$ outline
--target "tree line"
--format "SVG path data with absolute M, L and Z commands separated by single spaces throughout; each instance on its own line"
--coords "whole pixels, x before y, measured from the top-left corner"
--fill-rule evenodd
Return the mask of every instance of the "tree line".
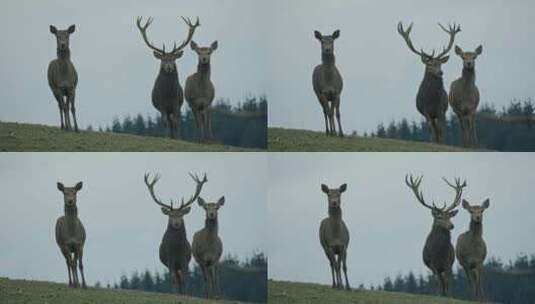
M 267 258 L 263 252 L 258 252 L 241 262 L 236 256 L 228 255 L 223 258 L 218 267 L 221 295 L 224 299 L 248 302 L 258 302 L 263 303 L 267 302 Z M 170 274 L 166 271 L 161 272 L 157 271 L 151 273 L 148 269 L 142 272 L 135 271 L 130 274 L 130 276 L 122 275 L 119 281 L 112 284 L 106 284 L 107 288 L 121 289 L 140 290 L 150 292 L 173 293 Z M 205 286 L 204 281 L 200 267 L 196 264 L 187 276 L 186 283 L 186 294 L 202 298 L 205 294 Z M 95 287 L 99 288 L 104 287 L 100 282 L 96 282 Z
M 494 150 L 503 151 L 535 151 L 535 104 L 532 99 L 528 98 L 523 100 L 517 99 L 511 100 L 509 104 L 498 111 L 493 105 L 484 104 L 478 109 L 476 115 L 476 126 L 478 138 L 478 147 Z M 377 126 L 376 130 L 369 134 L 365 133 L 364 136 L 369 136 L 383 138 L 390 138 L 415 141 L 430 141 L 430 131 L 425 121 L 418 122 L 414 121 L 410 122 L 405 118 L 400 121 L 392 121 L 386 126 L 382 122 Z M 445 143 L 451 145 L 462 146 L 459 123 L 456 116 L 452 114 L 446 119 Z
M 529 255 L 524 254 L 519 256 L 514 260 L 504 264 L 500 259 L 492 258 L 485 263 L 482 278 L 482 285 L 484 297 L 486 301 L 492 302 L 514 304 L 530 304 L 535 298 L 535 255 Z M 420 294 L 424 294 L 435 295 L 438 282 L 434 280 L 432 274 L 415 276 L 412 271 L 405 275 L 400 274 L 393 278 L 388 277 L 384 279 L 384 283 L 376 287 L 371 286 L 372 289 Z M 451 276 L 450 281 L 450 292 L 453 297 L 461 299 L 469 299 L 469 292 L 467 288 L 468 281 L 463 270 L 458 267 Z
M 219 99 L 211 109 L 212 127 L 215 141 L 222 144 L 250 148 L 267 149 L 267 99 L 265 95 L 259 96 L 249 96 L 235 106 L 231 105 L 229 100 L 223 99 Z M 104 132 L 123 133 L 140 135 L 145 136 L 168 137 L 168 130 L 165 126 L 165 123 L 159 115 L 155 116 L 147 115 L 145 118 L 141 113 L 133 117 L 126 115 L 121 119 L 115 118 L 110 126 L 100 127 L 99 131 Z M 198 138 L 196 125 L 192 111 L 188 107 L 182 115 L 180 125 L 180 138 L 188 141 L 197 142 Z M 93 130 L 93 126 L 89 126 L 87 130 Z

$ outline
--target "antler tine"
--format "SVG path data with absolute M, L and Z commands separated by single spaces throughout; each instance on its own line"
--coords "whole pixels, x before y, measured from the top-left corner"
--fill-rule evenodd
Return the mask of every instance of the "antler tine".
M 145 173 L 144 177 L 144 181 L 149 190 L 151 196 L 154 201 L 154 202 L 163 207 L 169 209 L 173 209 L 172 204 L 171 205 L 167 205 L 161 202 L 161 200 L 157 198 L 156 193 L 155 195 L 154 188 L 155 184 L 159 181 L 161 175 L 157 174 L 156 174 L 152 181 L 149 181 L 149 177 L 150 175 L 149 173 Z
M 456 193 L 453 203 L 448 207 L 443 210 L 448 211 L 450 211 L 454 209 L 460 204 L 462 196 L 463 189 L 467 186 L 466 180 L 465 179 L 461 185 L 461 179 L 459 178 L 455 178 L 455 185 L 451 184 L 445 177 L 441 178 L 447 183 L 447 185 L 454 189 Z
M 398 24 L 398 33 L 402 36 L 410 50 L 421 57 L 424 54 L 423 51 L 419 52 L 416 50 L 410 38 L 410 33 L 412 29 L 413 25 L 412 21 L 411 23 L 407 29 L 408 30 L 404 30 L 402 22 L 400 21 Z
M 461 26 L 454 23 L 452 24 L 454 25 L 448 25 L 449 29 L 446 29 L 442 24 L 438 23 L 439 27 L 445 32 L 449 34 L 450 38 L 449 42 L 447 47 L 443 48 L 443 51 L 435 58 L 440 58 L 447 54 L 451 49 L 452 48 L 454 43 L 455 35 L 461 31 Z
M 436 207 L 433 202 L 433 206 L 428 205 L 425 201 L 424 196 L 423 198 L 423 193 L 419 188 L 423 178 L 423 176 L 417 177 L 415 180 L 412 175 L 406 175 L 405 177 L 405 181 L 407 185 L 413 192 L 417 199 L 421 204 L 427 208 L 432 209 L 432 210 L 437 208 Z
M 138 17 L 136 21 L 136 24 L 138 28 L 141 33 L 143 39 L 147 46 L 151 49 L 162 54 L 165 53 L 165 50 L 162 50 L 152 45 L 148 40 L 146 31 L 147 29 L 151 24 L 153 20 L 152 16 L 148 18 L 147 21 L 144 26 L 141 24 L 142 20 L 143 17 Z
M 194 195 L 190 197 L 190 199 L 186 202 L 184 202 L 184 198 L 182 198 L 181 203 L 179 209 L 182 209 L 187 207 L 191 205 L 198 197 L 199 196 L 203 186 L 207 181 L 207 176 L 205 172 L 203 179 L 201 181 L 197 174 L 193 175 L 192 173 L 189 173 L 190 177 L 196 182 L 196 189 Z
M 182 16 L 181 15 L 182 20 L 187 24 L 189 28 L 188 33 L 186 40 L 182 41 L 184 42 L 178 46 L 175 51 L 176 52 L 181 50 L 188 45 L 192 38 L 195 31 L 198 26 L 200 26 L 199 19 L 199 17 L 197 17 L 196 22 L 195 24 L 192 23 L 190 19 L 191 18 L 186 18 Z

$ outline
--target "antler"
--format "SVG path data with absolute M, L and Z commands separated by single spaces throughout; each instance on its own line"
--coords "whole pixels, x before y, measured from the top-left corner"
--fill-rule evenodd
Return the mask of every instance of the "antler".
M 450 38 L 448 46 L 442 49 L 444 50 L 435 58 L 440 58 L 448 53 L 451 49 L 454 43 L 454 41 L 455 35 L 461 31 L 461 29 L 460 25 L 453 24 L 453 27 L 450 23 L 448 26 L 449 29 L 447 29 L 439 23 L 438 24 L 442 30 L 449 34 Z
M 412 29 L 413 25 L 413 23 L 411 23 L 407 29 L 408 30 L 404 30 L 402 22 L 399 22 L 398 25 L 397 29 L 398 33 L 402 36 L 410 50 L 419 56 L 426 55 L 428 55 L 424 53 L 422 49 L 420 52 L 416 50 L 410 38 L 410 33 Z
M 411 189 L 418 200 L 423 206 L 432 210 L 442 210 L 446 207 L 445 205 L 441 208 L 437 207 L 432 201 L 432 206 L 428 205 L 425 201 L 424 197 L 423 196 L 423 192 L 419 190 L 419 187 L 423 178 L 423 176 L 417 177 L 419 178 L 414 179 L 412 175 L 406 175 L 405 180 L 405 181 L 407 185 Z
M 146 21 L 145 25 L 141 25 L 142 19 L 144 17 L 138 17 L 136 21 L 136 24 L 138 28 L 141 33 L 143 39 L 147 46 L 153 50 L 162 54 L 165 54 L 165 46 L 164 44 L 163 49 L 160 49 L 152 45 L 148 40 L 146 31 L 147 29 L 151 24 L 154 18 L 150 17 Z
M 187 39 L 183 41 L 183 42 L 177 49 L 175 45 L 173 52 L 181 50 L 188 45 L 192 38 L 195 31 L 198 26 L 200 26 L 199 19 L 197 16 L 196 23 L 194 24 L 193 25 L 190 19 L 191 18 L 187 18 L 181 17 L 189 28 L 188 33 Z
M 197 199 L 200 194 L 202 187 L 207 181 L 207 176 L 205 172 L 203 179 L 201 181 L 197 174 L 193 175 L 194 174 L 189 173 L 190 177 L 196 182 L 196 189 L 194 195 L 185 203 L 183 198 L 182 198 L 180 207 L 177 209 L 182 209 L 186 208 L 192 204 Z
M 457 207 L 460 204 L 463 190 L 463 188 L 467 186 L 466 181 L 466 179 L 461 185 L 461 181 L 460 178 L 455 178 L 455 185 L 451 184 L 445 177 L 441 178 L 452 188 L 456 191 L 456 194 L 453 202 L 449 207 L 445 208 L 444 212 L 445 211 L 450 211 Z
M 158 182 L 160 178 L 160 174 L 156 174 L 152 181 L 149 182 L 149 173 L 144 174 L 144 180 L 149 190 L 151 196 L 154 201 L 159 205 L 165 208 L 170 210 L 173 209 L 171 201 L 171 205 L 167 205 L 161 202 L 156 196 L 154 192 L 154 185 Z

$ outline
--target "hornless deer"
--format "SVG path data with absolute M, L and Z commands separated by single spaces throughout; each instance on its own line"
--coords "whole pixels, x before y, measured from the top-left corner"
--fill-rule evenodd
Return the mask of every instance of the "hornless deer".
M 454 227 L 450 219 L 458 213 L 458 210 L 454 210 L 460 203 L 462 195 L 463 189 L 466 185 L 466 180 L 461 184 L 460 179 L 455 179 L 455 185 L 451 184 L 444 178 L 443 178 L 446 183 L 455 190 L 456 194 L 453 203 L 447 207 L 445 202 L 443 207 L 437 207 L 434 202 L 430 205 L 426 203 L 422 193 L 419 189 L 423 176 L 415 179 L 411 176 L 406 176 L 404 181 L 413 192 L 419 203 L 430 210 L 433 217 L 433 225 L 431 231 L 427 237 L 423 252 L 423 259 L 424 263 L 432 272 L 439 279 L 441 295 L 446 296 L 448 292 L 448 281 L 455 258 L 454 248 L 451 242 L 451 231 Z
M 322 220 L 319 231 L 320 242 L 329 261 L 332 275 L 332 288 L 343 289 L 343 284 L 341 272 L 341 267 L 343 267 L 345 278 L 345 289 L 350 290 L 347 274 L 347 266 L 346 262 L 347 254 L 347 249 L 349 242 L 349 232 L 342 218 L 341 203 L 341 194 L 347 190 L 347 184 L 343 184 L 338 188 L 330 189 L 325 184 L 321 184 L 321 188 L 328 198 L 328 217 Z
M 78 128 L 75 107 L 75 92 L 78 81 L 78 76 L 75 68 L 70 58 L 69 37 L 75 30 L 75 25 L 71 25 L 67 30 L 57 30 L 55 26 L 50 25 L 50 32 L 55 35 L 57 42 L 57 59 L 52 60 L 49 65 L 47 74 L 48 82 L 54 96 L 57 101 L 59 109 L 61 122 L 61 129 L 72 130 L 69 109 L 71 110 L 74 122 L 74 130 L 78 133 Z
M 482 295 L 481 282 L 481 273 L 486 255 L 487 251 L 485 242 L 482 237 L 482 227 L 483 213 L 489 206 L 489 199 L 486 199 L 481 206 L 471 206 L 468 201 L 464 200 L 462 202 L 462 206 L 470 213 L 471 217 L 470 226 L 468 231 L 460 235 L 457 240 L 456 253 L 457 258 L 464 270 L 469 283 L 472 294 L 475 299 L 480 300 Z
M 441 65 L 448 61 L 449 56 L 446 56 L 453 46 L 455 35 L 461 31 L 460 26 L 454 25 L 446 29 L 439 23 L 442 30 L 448 33 L 450 39 L 447 47 L 443 48 L 442 52 L 435 56 L 435 50 L 430 54 L 425 53 L 423 50 L 417 51 L 413 45 L 409 35 L 412 29 L 412 22 L 406 31 L 400 21 L 398 27 L 398 33 L 402 36 L 410 50 L 421 58 L 422 63 L 426 66 L 424 77 L 420 85 L 416 99 L 416 105 L 419 112 L 424 116 L 432 134 L 434 142 L 440 143 L 443 142 L 443 134 L 445 127 L 445 118 L 448 105 L 448 97 L 444 88 L 443 82 Z
M 482 47 L 481 45 L 473 52 L 465 52 L 459 47 L 455 45 L 455 52 L 463 61 L 462 77 L 459 78 L 451 83 L 449 97 L 449 103 L 459 119 L 461 130 L 462 142 L 465 147 L 472 146 L 477 143 L 477 138 L 475 126 L 475 116 L 480 97 L 478 88 L 475 83 L 475 60 L 482 52 Z
M 79 280 L 77 270 L 77 264 L 78 262 L 80 272 L 82 279 L 82 287 L 86 289 L 86 284 L 84 275 L 82 257 L 83 259 L 83 248 L 86 237 L 86 233 L 83 225 L 78 217 L 77 200 L 77 193 L 82 187 L 83 183 L 79 182 L 73 187 L 66 187 L 58 181 L 57 186 L 58 190 L 62 192 L 64 196 L 64 209 L 65 215 L 57 219 L 55 230 L 56 241 L 65 259 L 68 271 L 69 283 L 69 287 L 79 287 Z
M 185 97 L 194 115 L 198 131 L 199 141 L 203 141 L 206 137 L 213 138 L 211 123 L 210 107 L 214 99 L 215 91 L 214 86 L 210 79 L 210 74 L 211 70 L 210 59 L 212 52 L 216 50 L 218 46 L 218 42 L 214 41 L 210 47 L 200 47 L 193 41 L 191 41 L 191 49 L 196 52 L 198 56 L 197 72 L 189 76 L 186 81 L 185 88 Z
M 183 217 L 190 212 L 191 208 L 190 206 L 199 196 L 203 186 L 207 181 L 206 173 L 201 181 L 197 175 L 189 174 L 196 183 L 196 189 L 194 195 L 185 203 L 183 197 L 179 208 L 173 208 L 173 201 L 168 205 L 161 202 L 156 195 L 154 191 L 154 186 L 161 177 L 157 174 L 152 181 L 150 181 L 148 172 L 144 177 L 145 183 L 154 202 L 160 206 L 163 214 L 168 216 L 168 223 L 167 228 L 163 236 L 159 249 L 159 254 L 160 260 L 168 269 L 173 282 L 173 289 L 178 289 L 180 293 L 184 293 L 185 282 L 189 269 L 189 265 L 191 258 L 191 246 L 187 239 L 185 224 Z
M 340 36 L 340 30 L 335 30 L 332 35 L 323 35 L 318 31 L 314 31 L 315 38 L 319 40 L 321 44 L 322 63 L 314 68 L 312 80 L 313 84 L 313 88 L 323 110 L 327 135 L 336 135 L 336 131 L 334 117 L 334 113 L 335 109 L 338 122 L 339 137 L 344 137 L 340 119 L 340 95 L 343 88 L 343 80 L 335 64 L 334 45 L 334 40 Z
M 220 207 L 224 205 L 225 199 L 223 195 L 216 203 L 206 202 L 200 197 L 198 199 L 198 203 L 206 212 L 205 224 L 204 228 L 198 231 L 194 235 L 192 245 L 192 252 L 195 260 L 201 269 L 205 280 L 205 286 L 206 294 L 208 298 L 214 297 L 215 293 L 219 291 L 219 282 L 217 270 L 217 265 L 222 254 L 223 248 L 222 242 L 218 235 L 218 211 Z
M 141 25 L 142 17 L 138 17 L 136 24 L 141 34 L 144 41 L 149 48 L 153 50 L 154 56 L 161 61 L 159 73 L 156 79 L 152 92 L 152 104 L 161 114 L 163 120 L 167 122 L 169 130 L 169 137 L 175 138 L 175 132 L 180 133 L 181 109 L 183 102 L 183 91 L 180 85 L 176 63 L 176 60 L 183 55 L 183 49 L 191 40 L 196 29 L 199 25 L 199 18 L 194 25 L 190 19 L 182 18 L 189 28 L 189 32 L 185 41 L 177 47 L 175 42 L 173 49 L 169 52 L 165 52 L 165 43 L 162 50 L 152 45 L 148 40 L 146 31 L 152 22 L 152 18 L 148 19 L 145 25 Z

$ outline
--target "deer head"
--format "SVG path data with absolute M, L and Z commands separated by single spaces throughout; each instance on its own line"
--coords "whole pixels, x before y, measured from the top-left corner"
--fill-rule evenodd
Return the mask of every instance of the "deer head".
M 409 177 L 408 174 L 405 178 L 405 181 L 408 187 L 412 190 L 418 201 L 421 204 L 425 207 L 431 210 L 431 213 L 434 219 L 433 226 L 438 227 L 449 230 L 453 230 L 454 226 L 450 219 L 455 216 L 458 212 L 458 210 L 453 210 L 460 204 L 462 195 L 463 189 L 466 185 L 466 180 L 462 184 L 459 178 L 455 178 L 455 186 L 449 182 L 444 178 L 443 179 L 447 184 L 449 186 L 454 189 L 456 193 L 453 202 L 448 206 L 445 202 L 443 207 L 437 207 L 432 201 L 432 205 L 427 204 L 423 196 L 423 192 L 418 189 L 424 176 L 414 179 L 411 174 Z
M 460 47 L 456 45 L 455 48 L 455 52 L 463 61 L 463 67 L 467 69 L 474 69 L 475 67 L 475 60 L 482 52 L 482 45 L 479 45 L 474 52 L 464 52 Z
M 195 181 L 196 185 L 196 189 L 194 195 L 192 196 L 185 203 L 184 198 L 181 199 L 181 203 L 178 208 L 173 208 L 173 200 L 170 200 L 170 204 L 164 204 L 156 195 L 154 189 L 155 184 L 159 181 L 161 175 L 156 174 L 152 181 L 149 181 L 149 174 L 145 173 L 144 180 L 146 185 L 152 198 L 157 205 L 161 206 L 162 213 L 168 216 L 169 220 L 168 219 L 169 226 L 175 229 L 178 229 L 183 226 L 183 216 L 189 213 L 191 209 L 190 205 L 199 197 L 203 185 L 207 182 L 207 178 L 206 173 L 201 181 L 197 175 L 190 174 L 191 178 Z
M 69 40 L 70 34 L 74 33 L 75 29 L 75 25 L 71 25 L 67 30 L 57 30 L 56 26 L 50 25 L 50 32 L 55 35 L 57 42 L 57 48 L 60 50 L 67 50 L 69 47 Z
M 212 52 L 216 50 L 218 46 L 218 42 L 214 41 L 209 47 L 200 47 L 193 41 L 191 41 L 191 49 L 197 53 L 199 61 L 199 64 L 210 64 L 210 59 Z
M 206 219 L 211 220 L 216 220 L 218 216 L 218 211 L 220 207 L 224 205 L 225 199 L 223 195 L 218 201 L 214 203 L 212 202 L 205 202 L 205 200 L 200 197 L 197 200 L 200 207 L 201 207 L 205 210 L 206 214 Z
M 344 183 L 338 188 L 329 189 L 328 185 L 322 184 L 321 186 L 321 190 L 326 194 L 327 194 L 329 208 L 339 208 L 341 205 L 341 194 L 346 191 L 348 185 Z
M 462 203 L 462 207 L 468 211 L 470 213 L 471 217 L 471 221 L 475 222 L 476 223 L 482 223 L 483 213 L 489 206 L 489 199 L 486 199 L 480 206 L 474 205 L 469 205 L 471 204 L 467 201 L 463 199 Z
M 329 55 L 334 53 L 334 40 L 340 37 L 340 30 L 335 30 L 332 35 L 323 35 L 318 31 L 314 31 L 315 38 L 319 40 L 321 44 L 322 54 L 326 54 Z
M 58 182 L 57 185 L 58 190 L 63 193 L 64 197 L 64 202 L 65 206 L 72 207 L 76 206 L 77 200 L 77 192 L 82 189 L 83 184 L 82 182 L 78 182 L 74 187 L 66 187 L 60 182 Z
M 410 38 L 410 33 L 414 24 L 412 22 L 405 31 L 403 25 L 400 21 L 398 24 L 398 33 L 402 36 L 406 43 L 409 49 L 414 53 L 420 56 L 422 62 L 426 67 L 426 72 L 437 77 L 442 77 L 443 73 L 441 68 L 442 64 L 446 63 L 450 56 L 446 56 L 453 46 L 455 35 L 461 31 L 460 26 L 455 24 L 449 26 L 449 28 L 447 29 L 439 23 L 440 28 L 449 35 L 449 42 L 447 46 L 448 47 L 444 47 L 442 52 L 435 56 L 435 50 L 433 50 L 431 54 L 425 52 L 421 49 L 417 51 L 412 42 Z
M 136 24 L 141 34 L 144 41 L 149 48 L 153 50 L 153 53 L 156 58 L 161 61 L 161 66 L 160 70 L 167 73 L 173 73 L 177 70 L 175 61 L 183 55 L 183 48 L 190 42 L 192 38 L 196 28 L 200 25 L 198 17 L 194 25 L 189 18 L 181 17 L 189 28 L 188 34 L 186 39 L 178 48 L 175 41 L 173 48 L 169 53 L 165 49 L 165 43 L 162 49 L 156 47 L 148 41 L 146 30 L 150 25 L 152 23 L 153 19 L 149 17 L 145 25 L 141 25 L 142 17 L 137 17 Z

